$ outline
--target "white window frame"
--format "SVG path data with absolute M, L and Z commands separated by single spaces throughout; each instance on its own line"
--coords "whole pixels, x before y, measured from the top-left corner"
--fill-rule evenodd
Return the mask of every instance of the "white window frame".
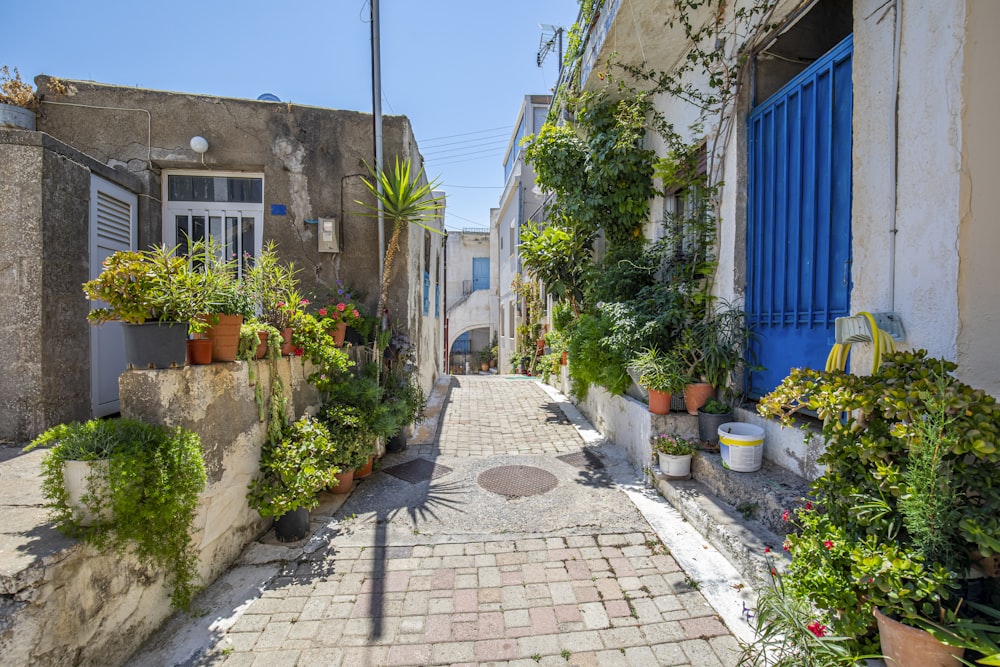
M 264 206 L 263 197 L 261 203 L 241 202 L 206 202 L 172 201 L 168 200 L 168 181 L 170 176 L 196 176 L 218 178 L 259 178 L 261 182 L 262 194 L 264 190 L 264 173 L 250 172 L 190 170 L 163 170 L 161 177 L 162 227 L 162 241 L 169 249 L 177 246 L 179 241 L 176 237 L 175 215 L 204 215 L 207 223 L 209 217 L 219 217 L 236 216 L 240 221 L 247 216 L 254 219 L 253 239 L 255 251 L 252 256 L 256 257 L 263 245 Z M 241 274 L 243 265 L 242 261 L 238 263 Z

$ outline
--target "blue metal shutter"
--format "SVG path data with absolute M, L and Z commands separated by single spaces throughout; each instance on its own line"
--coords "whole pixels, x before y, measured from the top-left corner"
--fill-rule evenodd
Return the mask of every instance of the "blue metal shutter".
M 834 319 L 849 314 L 851 237 L 852 58 L 853 39 L 848 37 L 754 110 L 749 116 L 747 275 L 746 310 L 750 327 L 758 335 L 754 345 L 757 363 L 766 369 L 750 375 L 750 393 L 756 397 L 770 391 L 795 367 L 822 368 L 834 337 Z
M 429 314 L 430 306 L 430 297 L 429 293 L 430 289 L 430 278 L 429 274 L 426 270 L 423 274 L 423 315 L 427 316 Z

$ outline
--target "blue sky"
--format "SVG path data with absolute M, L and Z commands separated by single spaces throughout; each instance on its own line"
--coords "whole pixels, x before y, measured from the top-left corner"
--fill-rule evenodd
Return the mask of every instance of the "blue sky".
M 41 74 L 147 88 L 252 99 L 267 91 L 293 103 L 371 112 L 371 91 L 369 6 L 367 0 L 310 0 L 277 2 L 201 0 L 175 0 L 171 2 L 36 0 L 30 2 L 2 0 L 4 20 L 0 32 L 0 64 L 17 67 L 25 80 Z M 448 228 L 488 227 L 490 206 L 497 206 L 503 182 L 502 158 L 523 94 L 549 93 L 557 77 L 557 57 L 551 54 L 541 69 L 535 64 L 542 24 L 572 25 L 579 7 L 575 0 L 384 0 L 380 2 L 382 51 L 383 113 L 408 116 L 427 164 L 428 176 L 441 182 L 448 195 Z

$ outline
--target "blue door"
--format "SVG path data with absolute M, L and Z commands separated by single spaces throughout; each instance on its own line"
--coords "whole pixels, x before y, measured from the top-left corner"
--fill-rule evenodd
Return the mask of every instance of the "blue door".
M 766 370 L 750 373 L 750 394 L 758 397 L 776 387 L 793 367 L 823 368 L 834 339 L 834 319 L 849 314 L 851 239 L 852 36 L 848 37 L 751 112 L 749 119 L 748 220 L 746 310 L 750 327 L 758 337 L 753 345 L 757 363 Z
M 484 289 L 489 289 L 490 285 L 490 269 L 489 258 L 473 258 L 473 291 Z

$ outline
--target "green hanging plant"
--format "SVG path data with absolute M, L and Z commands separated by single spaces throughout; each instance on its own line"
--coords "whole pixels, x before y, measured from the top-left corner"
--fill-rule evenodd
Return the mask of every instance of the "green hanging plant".
M 134 420 L 118 419 L 61 424 L 45 431 L 26 448 L 49 447 L 42 464 L 42 491 L 57 528 L 100 549 L 132 554 L 145 566 L 165 570 L 173 606 L 187 610 L 197 587 L 197 550 L 191 538 L 199 495 L 207 483 L 200 439 L 197 434 L 178 427 L 170 428 Z M 107 467 L 96 467 L 88 480 L 83 502 L 96 519 L 91 525 L 82 525 L 69 502 L 63 475 L 64 462 L 108 460 Z

